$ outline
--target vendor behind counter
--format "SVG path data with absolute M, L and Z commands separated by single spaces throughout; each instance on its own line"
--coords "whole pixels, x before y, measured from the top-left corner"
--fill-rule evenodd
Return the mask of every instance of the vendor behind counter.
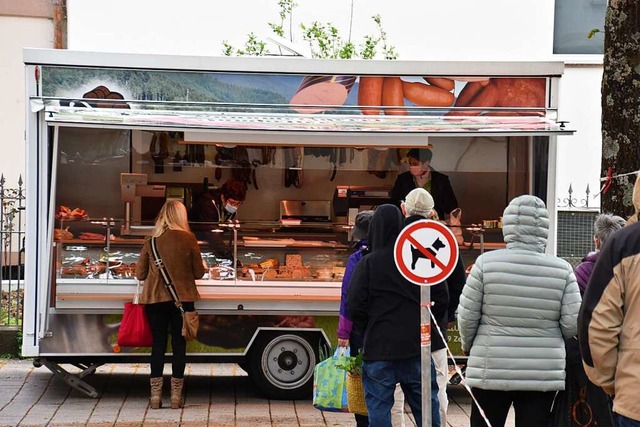
M 427 148 L 421 149 L 412 148 L 407 154 L 407 160 L 409 164 L 410 170 L 398 175 L 390 194 L 390 202 L 399 207 L 404 199 L 410 191 L 416 188 L 423 188 L 431 194 L 435 202 L 435 210 L 441 220 L 447 219 L 453 210 L 458 208 L 458 202 L 450 183 L 448 176 L 435 170 L 430 166 L 433 154 L 431 150 Z
M 237 211 L 246 198 L 247 189 L 244 183 L 233 179 L 229 179 L 218 189 L 206 189 L 201 195 L 197 197 L 189 212 L 189 219 L 192 230 L 195 234 L 198 240 L 204 240 L 209 244 L 212 251 L 217 254 L 226 257 L 232 252 L 231 244 L 225 241 L 225 233 L 213 232 L 217 223 L 229 222 L 235 220 L 237 216 Z

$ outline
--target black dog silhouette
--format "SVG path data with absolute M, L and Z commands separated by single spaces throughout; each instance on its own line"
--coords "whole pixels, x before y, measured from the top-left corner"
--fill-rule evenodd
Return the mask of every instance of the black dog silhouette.
M 418 259 L 423 258 L 427 259 L 427 256 L 423 254 L 420 250 L 413 246 L 411 246 L 412 264 L 410 269 L 414 270 Z M 431 253 L 435 257 L 438 250 L 443 248 L 446 246 L 438 237 L 431 246 L 433 248 L 426 248 L 427 251 Z M 435 267 L 435 263 L 431 260 L 431 267 L 433 268 Z

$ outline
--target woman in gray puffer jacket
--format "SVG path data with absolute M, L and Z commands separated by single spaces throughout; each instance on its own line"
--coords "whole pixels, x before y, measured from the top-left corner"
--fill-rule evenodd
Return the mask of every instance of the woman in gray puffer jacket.
M 515 410 L 517 427 L 529 426 L 536 427 L 546 426 L 555 392 L 565 388 L 565 350 L 563 337 L 568 338 L 577 333 L 577 318 L 581 302 L 578 286 L 570 264 L 554 255 L 545 253 L 549 224 L 548 213 L 542 200 L 534 196 L 524 195 L 512 200 L 503 215 L 503 233 L 507 248 L 483 254 L 477 259 L 463 290 L 458 311 L 458 320 L 463 352 L 469 355 L 466 379 L 493 427 L 503 426 L 512 403 Z M 474 404 L 471 419 L 471 427 L 486 425 Z

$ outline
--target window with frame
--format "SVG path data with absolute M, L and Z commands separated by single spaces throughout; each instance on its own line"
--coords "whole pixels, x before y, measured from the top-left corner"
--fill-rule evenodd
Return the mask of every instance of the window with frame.
M 607 5 L 607 0 L 555 0 L 555 7 L 553 54 L 603 54 L 604 44 L 603 30 Z M 593 38 L 588 38 L 588 33 L 595 28 L 601 30 L 601 33 L 595 34 Z

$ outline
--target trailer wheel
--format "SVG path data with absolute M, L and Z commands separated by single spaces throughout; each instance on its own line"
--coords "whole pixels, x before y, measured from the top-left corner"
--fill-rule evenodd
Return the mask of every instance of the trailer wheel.
M 249 357 L 250 376 L 262 392 L 268 397 L 274 399 L 290 399 L 309 398 L 312 392 L 314 367 L 318 362 L 318 339 L 311 339 L 301 335 L 291 333 L 280 335 L 264 334 L 258 337 L 251 350 Z

